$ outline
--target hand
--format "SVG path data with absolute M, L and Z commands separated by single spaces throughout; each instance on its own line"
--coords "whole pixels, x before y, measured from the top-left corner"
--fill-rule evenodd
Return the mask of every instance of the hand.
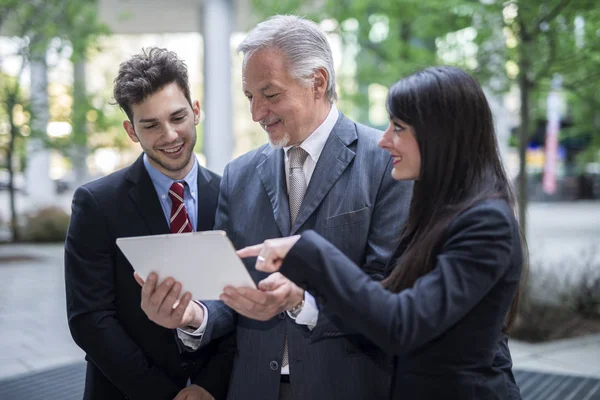
M 285 257 L 289 251 L 299 239 L 301 235 L 295 235 L 289 237 L 265 240 L 263 244 L 246 247 L 237 251 L 237 255 L 241 258 L 253 257 L 257 257 L 255 268 L 260 271 L 269 272 L 275 272 L 279 270 Z
M 188 386 L 180 391 L 174 400 L 215 400 L 213 396 L 207 391 L 203 388 L 197 385 L 193 384 Z
M 150 273 L 145 282 L 136 272 L 134 275 L 135 280 L 142 286 L 142 294 L 141 307 L 151 321 L 166 328 L 172 329 L 189 326 L 197 328 L 202 325 L 204 314 L 202 307 L 196 303 L 191 301 L 191 295 L 188 291 L 182 296 L 180 300 L 177 300 L 181 292 L 182 285 L 170 277 L 166 279 L 157 287 L 158 276 L 154 273 Z
M 229 286 L 225 287 L 223 292 L 220 297 L 220 300 L 240 314 L 253 319 L 261 321 L 265 321 L 269 320 L 279 313 L 293 308 L 303 300 L 305 291 L 279 273 L 274 273 L 262 281 L 258 285 L 259 290 L 248 288 L 236 288 Z

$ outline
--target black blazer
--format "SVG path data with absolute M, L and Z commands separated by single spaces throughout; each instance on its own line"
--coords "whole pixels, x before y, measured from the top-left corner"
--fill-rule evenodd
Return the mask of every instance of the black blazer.
M 161 327 L 148 320 L 141 308 L 141 291 L 133 276 L 133 269 L 115 244 L 116 238 L 166 233 L 170 231 L 154 187 L 140 156 L 131 166 L 77 188 L 72 203 L 72 215 L 65 246 L 65 275 L 68 322 L 74 341 L 85 351 L 88 363 L 84 399 L 172 399 L 186 384 L 188 378 L 209 390 L 217 398 L 224 398 L 228 381 L 230 360 L 221 371 L 218 362 L 214 362 L 211 371 L 203 370 L 203 364 L 211 355 L 211 347 L 204 348 L 201 353 L 180 353 L 173 331 Z M 198 230 L 209 230 L 213 228 L 220 177 L 199 166 L 198 177 Z
M 509 376 L 493 363 L 498 350 L 498 343 L 505 343 L 502 332 L 503 322 L 519 284 L 523 256 L 518 226 L 509 205 L 504 200 L 487 200 L 474 206 L 455 218 L 449 226 L 446 237 L 437 255 L 437 264 L 432 272 L 420 278 L 412 288 L 398 293 L 391 293 L 363 273 L 353 262 L 313 231 L 305 232 L 283 262 L 281 273 L 306 288 L 346 325 L 359 331 L 394 357 L 394 377 L 390 397 L 394 399 L 510 399 L 512 390 Z

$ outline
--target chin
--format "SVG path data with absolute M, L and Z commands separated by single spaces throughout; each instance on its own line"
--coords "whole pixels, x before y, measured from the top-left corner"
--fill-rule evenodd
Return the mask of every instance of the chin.
M 276 137 L 273 136 L 269 134 L 268 139 L 271 146 L 272 147 L 276 149 L 282 148 L 287 146 L 290 142 L 290 138 L 289 134 L 285 133 L 283 135 Z
M 394 169 L 391 174 L 391 175 L 393 179 L 398 181 L 411 180 L 415 180 L 416 178 L 411 174 L 404 172 L 398 171 Z

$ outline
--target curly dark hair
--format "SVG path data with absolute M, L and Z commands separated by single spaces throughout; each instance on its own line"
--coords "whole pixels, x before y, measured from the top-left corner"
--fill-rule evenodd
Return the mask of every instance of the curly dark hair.
M 114 87 L 113 94 L 115 101 L 127 115 L 129 119 L 133 121 L 131 105 L 138 104 L 170 83 L 176 82 L 184 94 L 190 105 L 192 104 L 188 77 L 188 70 L 186 64 L 173 52 L 162 48 L 152 47 L 143 50 L 141 54 L 135 55 L 120 65 L 118 74 L 114 81 Z

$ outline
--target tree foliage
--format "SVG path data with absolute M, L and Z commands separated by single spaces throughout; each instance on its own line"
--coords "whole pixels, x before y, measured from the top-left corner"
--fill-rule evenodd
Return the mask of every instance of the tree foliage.
M 518 1 L 478 0 L 409 0 L 400 2 L 395 0 L 327 0 L 307 4 L 297 1 L 283 3 L 273 0 L 254 0 L 255 9 L 265 17 L 275 14 L 300 14 L 317 21 L 328 19 L 336 21 L 335 30 L 341 37 L 345 45 L 356 47 L 355 91 L 343 95 L 361 109 L 369 108 L 368 91 L 364 89 L 374 83 L 387 86 L 417 69 L 438 64 L 449 64 L 463 67 L 478 77 L 483 85 L 499 93 L 506 93 L 513 85 L 520 88 L 520 142 L 521 170 L 525 172 L 525 153 L 535 119 L 545 119 L 545 102 L 553 75 L 560 74 L 568 101 L 568 116 L 574 123 L 562 133 L 563 138 L 588 135 L 590 144 L 596 146 L 588 154 L 597 154 L 600 143 L 600 29 L 600 10 L 596 0 L 524 0 Z M 526 173 L 520 173 L 520 196 L 521 224 L 525 230 Z M 363 123 L 369 123 L 367 112 L 358 117 Z

